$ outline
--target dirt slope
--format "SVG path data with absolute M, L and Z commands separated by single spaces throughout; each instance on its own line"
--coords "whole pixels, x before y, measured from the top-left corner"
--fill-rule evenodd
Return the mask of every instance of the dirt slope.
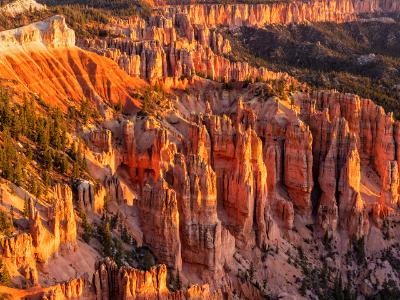
M 0 54 L 0 81 L 5 81 L 21 90 L 28 91 L 35 93 L 48 103 L 60 106 L 64 108 L 73 100 L 74 102 L 85 97 L 89 99 L 111 101 L 116 104 L 120 99 L 123 103 L 126 103 L 125 107 L 130 110 L 139 105 L 139 101 L 135 99 L 133 90 L 146 85 L 143 81 L 130 77 L 113 62 L 107 58 L 101 57 L 96 54 L 75 48 L 53 49 L 52 50 L 44 49 L 35 52 L 25 51 L 10 51 L 5 54 Z

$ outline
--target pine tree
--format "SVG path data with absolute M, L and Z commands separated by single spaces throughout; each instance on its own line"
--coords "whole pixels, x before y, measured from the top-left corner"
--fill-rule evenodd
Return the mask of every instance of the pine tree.
M 13 231 L 13 221 L 11 217 L 11 213 L 9 216 L 6 212 L 0 211 L 0 232 L 5 235 L 11 235 Z
M 39 125 L 37 131 L 37 140 L 40 148 L 44 150 L 48 148 L 50 143 L 50 130 L 48 122 L 46 122 L 43 118 L 40 123 L 39 121 Z
M 91 236 L 92 238 L 93 233 L 93 229 L 91 225 L 87 220 L 87 217 L 85 213 L 83 211 L 81 214 L 82 224 L 82 226 L 84 230 L 83 235 L 83 240 L 87 243 L 89 243 Z
M 42 177 L 46 190 L 47 192 L 47 190 L 51 185 L 51 180 L 50 173 L 48 171 L 44 171 Z
M 109 222 L 105 222 L 104 228 L 103 245 L 103 252 L 105 256 L 110 257 L 112 256 L 112 238 L 111 233 L 110 226 Z
M 45 169 L 49 171 L 52 170 L 53 166 L 53 156 L 52 151 L 50 147 L 48 147 L 44 150 L 43 155 L 43 165 Z
M 80 175 L 80 169 L 77 161 L 75 161 L 73 162 L 72 171 L 72 177 L 75 179 L 79 179 Z
M 344 300 L 344 297 L 343 286 L 341 274 L 338 273 L 335 279 L 334 286 L 334 299 L 337 300 Z
M 30 186 L 30 190 L 31 192 L 36 198 L 40 197 L 42 191 L 41 190 L 41 186 L 39 185 L 35 176 L 32 176 L 31 179 Z
M 10 285 L 11 282 L 11 278 L 9 273 L 4 263 L 0 260 L 0 284 L 3 285 L 7 286 Z
M 4 136 L 4 141 L 3 146 L 1 149 L 1 156 L 0 154 L 1 162 L 1 168 L 4 179 L 5 178 L 9 180 L 13 180 L 14 173 L 14 169 L 13 160 L 15 160 L 17 156 L 17 153 L 14 146 L 10 135 L 8 130 L 5 130 L 3 134 Z
M 60 158 L 59 164 L 60 170 L 61 173 L 66 174 L 68 171 L 69 167 L 69 163 L 67 158 L 65 154 L 66 153 L 63 153 Z
M 89 100 L 84 98 L 85 99 L 82 99 L 80 107 L 80 111 L 79 111 L 84 124 L 86 125 L 89 120 L 91 116 L 90 104 Z
M 182 284 L 180 276 L 180 273 L 178 269 L 176 278 L 176 282 L 175 286 L 176 290 L 181 290 L 182 288 Z
M 22 166 L 23 163 L 22 158 L 18 154 L 14 163 L 13 181 L 16 185 L 21 186 L 21 185 L 24 180 L 24 174 Z
M 29 213 L 29 201 L 27 197 L 25 196 L 24 202 L 23 215 L 26 219 L 28 217 Z
M 76 142 L 74 140 L 71 146 L 70 153 L 70 157 L 75 161 L 77 161 L 78 157 Z
M 252 261 L 250 264 L 249 273 L 249 278 L 251 282 L 254 278 L 255 272 L 255 270 L 254 264 Z

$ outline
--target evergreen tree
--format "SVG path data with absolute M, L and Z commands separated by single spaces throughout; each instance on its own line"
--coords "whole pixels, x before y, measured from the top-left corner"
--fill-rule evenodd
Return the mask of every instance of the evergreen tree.
M 180 273 L 178 269 L 176 277 L 176 282 L 175 286 L 176 290 L 181 290 L 182 288 L 182 284 L 180 276 Z
M 19 154 L 18 156 L 14 158 L 16 159 L 14 163 L 14 171 L 12 180 L 16 185 L 21 186 L 24 179 L 24 174 L 22 166 L 23 162 L 22 156 L 21 158 Z
M 252 261 L 250 264 L 249 273 L 249 278 L 251 282 L 254 278 L 255 272 L 255 270 L 254 264 Z
M 13 224 L 11 216 L 6 213 L 7 212 L 0 211 L 0 232 L 5 235 L 11 235 L 13 231 Z
M 50 147 L 47 147 L 43 152 L 43 165 L 45 169 L 46 170 L 51 171 L 53 167 L 53 155 L 52 151 Z
M 66 174 L 68 171 L 69 167 L 69 163 L 67 158 L 64 152 L 62 155 L 61 153 L 61 156 L 59 160 L 59 165 L 60 171 L 62 174 Z
M 341 274 L 338 273 L 335 279 L 334 286 L 334 299 L 337 300 L 344 300 L 344 296 L 343 285 Z
M 38 123 L 37 134 L 37 141 L 38 143 L 40 148 L 44 150 L 48 148 L 49 147 L 50 139 L 50 130 L 48 122 L 47 123 L 44 119 L 40 119 L 42 120 Z
M 72 171 L 72 177 L 75 179 L 79 179 L 80 175 L 80 169 L 77 161 L 75 161 L 73 162 Z
M 50 173 L 48 171 L 44 171 L 42 175 L 43 182 L 45 186 L 46 190 L 47 192 L 47 190 L 51 185 L 51 180 Z
M 84 231 L 83 234 L 83 240 L 87 243 L 89 243 L 91 236 L 92 238 L 93 233 L 93 229 L 90 223 L 88 222 L 86 214 L 83 211 L 80 215 L 80 216 L 82 220 L 82 226 Z
M 111 233 L 110 226 L 109 222 L 105 222 L 104 225 L 104 233 L 102 242 L 103 248 L 103 252 L 105 256 L 110 257 L 112 256 L 112 245 L 113 245 L 112 241 L 112 237 Z
M 27 197 L 25 196 L 24 202 L 23 215 L 26 219 L 28 217 L 29 213 L 29 201 Z
M 32 176 L 31 179 L 30 186 L 30 190 L 33 195 L 37 198 L 40 197 L 42 190 L 41 192 L 41 188 L 40 183 L 39 185 L 35 176 Z
M 2 285 L 9 286 L 11 282 L 11 278 L 9 273 L 4 263 L 0 260 L 0 284 Z

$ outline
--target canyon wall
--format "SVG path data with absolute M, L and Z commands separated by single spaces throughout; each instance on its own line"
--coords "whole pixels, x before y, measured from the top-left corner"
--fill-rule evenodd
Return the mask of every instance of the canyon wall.
M 141 192 L 141 197 L 138 202 L 141 223 L 145 242 L 160 260 L 175 270 L 180 271 L 183 263 L 196 265 L 205 271 L 205 276 L 210 272 L 220 277 L 224 263 L 230 260 L 233 254 L 235 243 L 234 239 L 222 225 L 217 214 L 217 177 L 209 164 L 208 155 L 210 151 L 208 134 L 203 130 L 201 135 L 204 139 L 196 140 L 199 136 L 195 127 L 191 128 L 192 133 L 188 150 L 192 153 L 188 158 L 177 152 L 177 145 L 171 142 L 167 132 L 157 127 L 153 127 L 148 124 L 133 123 L 125 123 L 122 129 L 125 140 L 125 161 L 129 169 L 132 181 L 137 183 Z M 140 138 L 135 138 L 134 131 L 142 131 Z M 143 147 L 143 138 L 147 141 L 147 147 Z M 221 253 L 224 244 L 225 253 Z
M 190 15 L 181 12 L 165 13 L 160 13 L 150 17 L 146 22 L 139 22 L 132 24 L 126 24 L 126 29 L 129 33 L 127 38 L 86 39 L 78 42 L 80 46 L 105 56 L 117 62 L 120 67 L 133 77 L 138 77 L 153 82 L 162 81 L 166 84 L 176 85 L 180 81 L 191 80 L 195 75 L 223 82 L 251 80 L 262 80 L 288 77 L 285 73 L 272 72 L 263 67 L 257 68 L 246 62 L 232 61 L 226 57 L 231 50 L 230 42 L 220 33 L 215 29 L 210 29 L 208 24 L 198 25 L 190 20 Z
M 147 271 L 126 267 L 118 267 L 113 261 L 107 260 L 96 262 L 95 271 L 91 280 L 84 278 L 77 278 L 46 288 L 42 292 L 38 291 L 30 295 L 28 294 L 25 299 L 62 300 L 60 299 L 91 299 L 104 300 L 119 299 L 123 300 L 132 299 L 151 299 L 165 300 L 169 299 L 180 300 L 200 299 L 213 300 L 225 299 L 232 293 L 228 287 L 223 290 L 211 291 L 209 285 L 192 285 L 185 289 L 177 291 L 171 291 L 168 287 L 168 273 L 165 265 L 154 266 Z
M 262 27 L 268 24 L 283 24 L 326 21 L 341 22 L 356 20 L 359 13 L 369 13 L 385 11 L 400 11 L 400 6 L 394 1 L 370 0 L 366 1 L 352 0 L 318 1 L 312 1 L 292 1 L 288 2 L 280 1 L 262 4 L 218 4 L 196 3 L 188 5 L 164 6 L 154 10 L 154 14 L 146 21 L 134 19 L 126 24 L 116 26 L 115 35 L 125 34 L 126 38 L 110 38 L 79 41 L 79 45 L 112 59 L 131 76 L 141 78 L 151 82 L 162 81 L 167 85 L 177 85 L 186 79 L 190 80 L 196 75 L 223 82 L 233 81 L 258 80 L 285 78 L 286 74 L 272 72 L 263 67 L 256 68 L 245 62 L 232 60 L 228 58 L 231 48 L 229 41 L 218 30 L 219 25 L 232 27 L 245 26 Z
M 18 232 L 13 237 L 3 237 L 0 242 L 0 252 L 2 259 L 12 267 L 11 269 L 13 276 L 20 275 L 24 280 L 20 283 L 26 287 L 34 286 L 39 283 L 37 263 L 47 263 L 49 259 L 56 255 L 61 251 L 72 252 L 76 250 L 77 240 L 77 227 L 72 197 L 72 189 L 67 185 L 58 184 L 53 188 L 52 195 L 53 203 L 49 206 L 45 206 L 30 198 L 26 200 L 29 224 L 28 233 Z
M 208 4 L 210 5 L 197 4 L 187 5 L 175 8 L 171 6 L 170 10 L 177 10 L 188 15 L 192 23 L 205 25 L 212 27 L 221 25 L 233 27 L 240 26 L 248 26 L 261 27 L 268 24 L 282 24 L 312 22 L 320 22 L 327 21 L 342 22 L 354 20 L 356 12 L 352 0 L 318 1 L 313 0 L 308 2 L 298 1 L 293 1 L 287 2 L 281 1 L 273 2 L 269 4 Z
M 138 77 L 152 82 L 163 81 L 167 83 L 169 78 L 175 84 L 186 79 L 191 80 L 195 75 L 223 82 L 249 80 L 253 78 L 259 80 L 273 79 L 287 76 L 282 73 L 274 73 L 262 67 L 258 68 L 252 66 L 245 62 L 232 62 L 224 56 L 230 49 L 229 41 L 213 31 L 209 31 L 207 27 L 195 29 L 188 23 L 191 30 L 189 36 L 180 37 L 175 34 L 166 41 L 156 35 L 155 40 L 135 41 L 123 39 L 87 40 L 80 42 L 81 46 L 110 58 L 118 63 L 120 67 L 133 77 Z M 178 24 L 177 27 L 163 28 L 154 28 L 160 31 L 165 32 L 179 30 Z
M 188 1 L 181 6 L 182 2 L 167 1 L 171 6 L 166 9 L 172 12 L 180 12 L 188 15 L 192 24 L 199 24 L 213 27 L 221 25 L 230 27 L 245 26 L 263 27 L 268 24 L 282 24 L 316 22 L 343 22 L 355 20 L 358 13 L 390 12 L 399 11 L 400 7 L 398 2 L 394 0 L 337 0 L 331 1 L 327 0 L 319 1 L 321 0 L 303 1 L 279 1 L 267 3 L 251 4 L 216 4 L 206 1 Z
M 148 112 L 128 117 L 121 115 L 119 120 L 102 124 L 109 129 L 92 129 L 87 135 L 88 147 L 92 152 L 119 153 L 115 163 L 98 182 L 100 187 L 82 179 L 77 186 L 77 207 L 86 212 L 104 213 L 104 197 L 131 213 L 135 208 L 138 225 L 143 236 L 143 242 L 164 266 L 154 267 L 147 272 L 125 267 L 119 268 L 109 261 L 97 264 L 92 284 L 80 278 L 58 285 L 43 297 L 50 299 L 78 297 L 87 292 L 98 299 L 152 298 L 157 299 L 221 299 L 221 291 L 211 292 L 207 286 L 199 286 L 176 292 L 167 289 L 167 265 L 173 274 L 196 275 L 198 280 L 221 286 L 237 252 L 248 253 L 256 248 L 265 250 L 282 236 L 290 238 L 301 224 L 316 224 L 315 234 L 346 232 L 351 239 L 360 239 L 368 235 L 371 226 L 381 226 L 383 220 L 396 212 L 399 199 L 400 123 L 370 100 L 334 91 L 318 91 L 310 94 L 299 92 L 293 94 L 293 104 L 284 99 L 264 96 L 265 82 L 260 82 L 232 91 L 223 88 L 221 84 L 204 80 L 189 91 L 176 91 L 175 107 L 156 116 Z M 144 40 L 113 39 L 80 41 L 84 46 L 112 59 L 131 76 L 153 81 L 169 79 L 180 80 L 191 79 L 196 73 L 220 81 L 238 81 L 264 79 L 289 79 L 287 75 L 253 67 L 246 63 L 229 61 L 225 56 L 230 50 L 230 44 L 223 36 L 207 27 L 227 23 L 239 25 L 246 20 L 256 26 L 265 21 L 258 13 L 239 6 L 225 6 L 229 13 L 212 11 L 216 5 L 202 7 L 211 11 L 175 12 L 166 17 L 158 15 L 150 18 L 149 25 L 139 22 L 130 30 L 131 37 Z M 17 266 L 29 286 L 37 283 L 36 261 L 45 262 L 63 248 L 74 251 L 77 241 L 77 229 L 71 188 L 57 185 L 53 191 L 53 203 L 48 205 L 29 199 L 29 232 L 1 240 L 2 257 Z M 66 51 L 58 56 L 68 68 L 72 56 L 63 47 L 73 47 L 71 36 L 61 16 L 47 22 L 2 35 L 5 49 L 38 43 L 50 50 Z M 90 66 L 106 74 L 105 81 L 94 79 L 90 95 L 99 99 L 103 85 L 103 97 L 111 100 L 121 96 L 111 86 L 108 77 L 115 73 L 121 75 L 114 81 L 117 86 L 136 83 L 107 59 L 96 56 L 92 58 L 84 51 L 75 49 L 78 60 L 91 60 Z M 278 3 L 277 7 L 290 7 L 290 15 L 286 10 L 280 22 L 307 19 L 317 12 L 299 13 L 297 4 Z M 337 13 L 330 15 L 323 7 L 320 18 L 335 18 L 339 21 L 353 18 L 350 2 L 340 2 Z M 127 209 L 121 186 L 120 171 L 139 197 Z M 8 57 L 9 69 L 23 77 L 23 71 L 41 63 L 46 66 L 48 60 L 36 62 L 18 68 L 18 61 Z M 48 77 L 53 86 L 42 88 L 58 90 L 58 82 Z M 200 24 L 194 25 L 191 14 L 196 14 Z M 85 77 L 90 77 L 92 68 L 88 67 Z M 366 188 L 374 190 L 366 196 Z M 49 61 L 59 61 L 50 55 Z M 28 60 L 36 55 L 30 52 Z M 168 121 L 162 118 L 168 114 Z M 308 5 L 318 5 L 313 1 Z

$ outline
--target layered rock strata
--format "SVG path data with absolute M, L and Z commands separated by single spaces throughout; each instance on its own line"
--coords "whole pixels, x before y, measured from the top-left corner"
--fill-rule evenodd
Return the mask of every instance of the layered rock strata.
M 123 127 L 125 139 L 126 162 L 128 166 L 132 180 L 138 184 L 141 191 L 141 197 L 138 202 L 142 227 L 144 234 L 144 242 L 149 245 L 159 260 L 176 270 L 181 270 L 183 262 L 202 266 L 204 270 L 221 273 L 224 262 L 233 255 L 234 247 L 234 239 L 222 226 L 217 214 L 217 201 L 216 176 L 208 162 L 209 148 L 203 144 L 202 140 L 192 139 L 193 143 L 188 148 L 193 153 L 190 159 L 177 152 L 175 144 L 169 142 L 165 131 L 156 128 L 146 130 L 142 137 L 147 139 L 148 148 L 143 149 L 142 144 L 134 138 L 135 125 L 127 122 Z M 224 256 L 221 252 L 222 242 L 226 247 L 227 251 Z M 209 141 L 208 134 L 203 131 L 203 137 Z M 151 136 L 152 140 L 148 140 Z
M 139 106 L 139 102 L 132 96 L 132 89 L 145 83 L 140 80 L 135 80 L 119 68 L 117 64 L 91 52 L 84 51 L 75 46 L 75 32 L 67 26 L 63 16 L 55 16 L 45 20 L 12 30 L 0 32 L 0 73 L 2 77 L 10 79 L 10 83 L 14 88 L 22 93 L 31 93 L 42 99 L 50 105 L 56 105 L 64 109 L 71 104 L 71 99 L 78 101 L 89 99 L 94 106 L 104 113 L 103 108 L 104 102 L 121 103 L 126 110 L 133 111 Z
M 186 13 L 179 12 L 170 16 L 158 15 L 151 17 L 147 23 L 138 23 L 136 27 L 130 29 L 129 37 L 124 39 L 85 40 L 80 42 L 82 46 L 112 59 L 131 76 L 138 77 L 152 82 L 165 81 L 169 78 L 178 83 L 185 78 L 190 79 L 196 75 L 214 80 L 226 82 L 231 81 L 241 81 L 253 79 L 263 80 L 284 77 L 285 74 L 271 72 L 265 68 L 256 68 L 245 62 L 233 62 L 223 56 L 231 51 L 230 42 L 214 29 L 210 29 L 205 25 L 192 25 Z
M 360 194 L 360 165 L 372 165 L 378 176 L 381 189 L 379 197 L 379 204 L 382 210 L 388 212 L 393 210 L 393 206 L 398 202 L 398 163 L 396 152 L 398 140 L 395 132 L 396 124 L 391 114 L 386 114 L 382 108 L 373 104 L 372 100 L 360 99 L 358 96 L 333 92 L 318 92 L 310 97 L 311 101 L 307 100 L 303 102 L 302 116 L 308 121 L 315 141 L 313 145 L 314 171 L 319 173 L 318 181 L 322 191 L 321 205 L 320 210 L 328 222 L 335 228 L 338 218 L 346 224 L 350 214 L 357 214 L 357 218 L 352 215 L 352 221 L 358 220 L 358 225 L 353 224 L 351 230 L 356 236 L 364 235 L 369 224 L 365 214 L 372 208 L 364 209 Z
M 65 18 L 61 16 L 54 16 L 45 21 L 35 23 L 16 29 L 0 32 L 0 52 L 9 51 L 16 48 L 22 47 L 23 48 L 30 48 L 35 49 L 35 47 L 58 48 L 75 47 L 75 32 L 66 25 Z
M 187 14 L 193 24 L 197 24 L 206 25 L 210 27 L 221 25 L 234 27 L 241 26 L 245 26 L 262 27 L 268 24 L 282 24 L 316 22 L 344 22 L 356 19 L 358 14 L 362 13 L 387 12 L 399 11 L 400 7 L 397 1 L 393 0 L 337 0 L 331 1 L 325 0 L 321 1 L 317 0 L 307 1 L 273 1 L 270 3 L 248 4 L 215 4 L 207 1 L 200 3 L 188 0 L 184 6 L 171 6 L 167 9 L 171 11 L 177 11 Z M 171 4 L 179 4 L 172 1 L 166 1 Z

